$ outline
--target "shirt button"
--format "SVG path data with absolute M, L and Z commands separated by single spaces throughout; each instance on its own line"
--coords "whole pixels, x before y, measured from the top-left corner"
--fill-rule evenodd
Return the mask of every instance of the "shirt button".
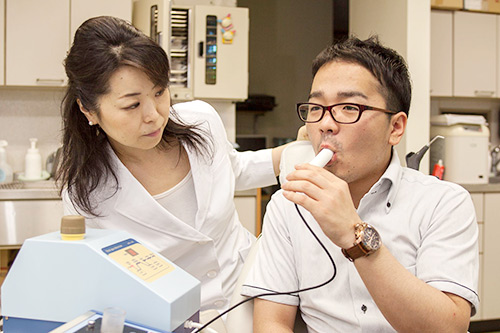
M 222 307 L 225 303 L 224 301 L 220 300 L 215 302 L 214 301 L 214 305 L 217 309 L 218 308 Z
M 213 270 L 210 271 L 206 273 L 208 274 L 206 274 L 208 278 L 215 278 L 217 275 L 217 271 Z

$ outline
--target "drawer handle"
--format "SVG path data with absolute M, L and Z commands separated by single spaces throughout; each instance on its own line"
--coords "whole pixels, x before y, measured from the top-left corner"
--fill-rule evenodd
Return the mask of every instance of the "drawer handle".
M 494 95 L 494 91 L 479 90 L 475 90 L 474 93 L 476 96 L 491 97 Z
M 44 85 L 60 85 L 64 83 L 64 80 L 62 79 L 45 79 L 37 78 L 36 81 L 37 84 Z

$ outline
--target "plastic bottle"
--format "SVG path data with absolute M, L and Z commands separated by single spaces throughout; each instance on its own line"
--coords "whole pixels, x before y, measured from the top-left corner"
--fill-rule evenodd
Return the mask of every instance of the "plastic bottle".
M 441 180 L 443 179 L 444 171 L 444 167 L 442 159 L 439 159 L 437 163 L 434 166 L 433 170 L 432 175 L 437 177 L 437 178 Z
M 36 180 L 42 178 L 42 169 L 41 156 L 37 147 L 36 146 L 38 139 L 34 138 L 30 138 L 31 146 L 27 151 L 25 158 L 25 171 L 24 178 L 28 180 Z
M 13 171 L 11 167 L 7 162 L 6 153 L 5 147 L 9 144 L 4 140 L 0 140 L 0 183 L 11 183 L 13 180 Z

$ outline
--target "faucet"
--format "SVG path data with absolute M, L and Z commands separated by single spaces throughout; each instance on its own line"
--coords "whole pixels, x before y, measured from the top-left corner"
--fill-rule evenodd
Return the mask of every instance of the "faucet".
M 491 166 L 490 171 L 493 176 L 498 176 L 497 166 L 500 161 L 499 155 L 500 151 L 500 145 L 497 145 L 492 149 L 490 153 L 491 155 Z

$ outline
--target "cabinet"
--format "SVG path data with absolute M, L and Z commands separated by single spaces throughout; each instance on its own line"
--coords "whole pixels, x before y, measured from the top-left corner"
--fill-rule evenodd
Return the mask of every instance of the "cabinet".
M 484 243 L 483 239 L 484 233 L 484 213 L 483 215 L 484 207 L 484 193 L 472 193 L 471 197 L 473 201 L 475 209 L 479 232 L 479 241 L 478 239 L 479 247 L 479 268 L 478 291 L 480 303 L 476 313 L 470 320 L 482 320 L 483 298 L 482 299 L 483 292 L 483 285 L 482 281 L 483 277 L 483 270 L 484 264 L 483 260 L 484 254 Z
M 4 68 L 6 68 L 2 65 L 5 63 L 5 54 L 4 50 L 5 40 L 5 0 L 0 0 L 0 85 L 4 85 L 5 81 L 5 75 Z
M 479 229 L 479 258 L 480 262 L 479 277 L 479 291 L 480 305 L 478 311 L 472 320 L 488 320 L 500 318 L 500 286 L 498 282 L 500 279 L 500 265 L 498 265 L 498 254 L 500 250 L 500 244 L 497 237 L 500 233 L 500 218 L 498 214 L 498 202 L 500 202 L 500 192 L 488 193 L 472 193 L 471 196 L 474 203 Z
M 497 71 L 499 71 L 497 48 L 500 35 L 497 25 L 498 15 L 490 14 L 459 11 L 451 12 L 432 10 L 431 15 L 431 96 L 482 97 L 499 97 L 497 85 Z
M 253 235 L 258 236 L 261 232 L 261 189 L 254 189 L 256 190 L 239 191 L 235 193 L 234 201 L 235 207 L 242 225 L 252 233 Z
M 484 245 L 483 266 L 482 279 L 483 286 L 482 303 L 482 319 L 496 319 L 500 318 L 500 267 L 498 259 L 498 255 L 500 252 L 500 243 L 497 236 L 500 235 L 500 217 L 498 214 L 498 204 L 500 201 L 500 193 L 487 193 L 484 196 Z
M 452 90 L 453 84 L 452 79 L 453 61 L 452 63 L 453 49 L 452 41 L 453 35 L 453 12 L 449 11 L 431 11 L 431 52 L 430 71 L 431 75 L 430 90 L 431 96 L 452 96 L 453 92 Z
M 45 85 L 63 86 L 66 77 L 62 63 L 69 46 L 69 14 L 70 4 L 68 0 L 47 0 L 43 1 L 23 0 L 6 0 L 6 32 L 5 49 L 6 57 L 5 61 L 6 79 L 6 85 L 36 86 Z
M 132 18 L 132 1 L 128 0 L 71 0 L 71 9 L 70 20 L 71 24 L 70 33 L 70 40 L 71 42 L 77 29 L 83 22 L 89 18 L 97 16 L 113 16 L 122 18 L 130 22 Z
M 497 15 L 493 14 L 475 13 L 456 11 L 454 14 L 454 26 L 453 41 L 454 49 L 453 56 L 454 62 L 453 66 L 454 72 L 453 80 L 454 84 L 454 96 L 471 97 L 497 97 L 496 93 L 497 53 Z
M 100 15 L 112 15 L 131 21 L 132 4 L 131 0 L 47 0 L 43 1 L 29 0 L 1 0 L 6 2 L 6 12 L 5 69 L 6 85 L 23 86 L 63 86 L 66 82 L 66 77 L 63 65 L 63 61 L 70 46 L 74 33 L 80 24 L 88 18 Z

